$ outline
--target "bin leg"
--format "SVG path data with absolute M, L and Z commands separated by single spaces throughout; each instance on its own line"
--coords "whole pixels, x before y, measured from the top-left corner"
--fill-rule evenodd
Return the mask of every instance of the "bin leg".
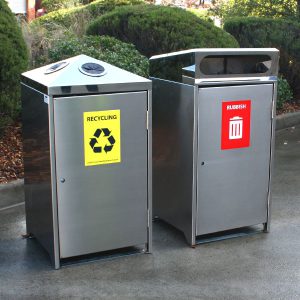
M 189 245 L 193 248 L 197 247 L 196 246 L 196 238 L 194 234 L 193 235 L 192 231 L 187 232 L 186 230 L 184 233 L 184 235 L 186 240 Z
M 24 234 L 20 235 L 23 237 L 21 238 L 28 239 L 33 239 L 34 238 L 33 234 L 29 233 Z
M 146 245 L 146 252 L 147 254 L 151 254 L 152 252 L 152 243 L 150 242 L 151 243 L 146 243 L 145 247 Z
M 263 232 L 265 233 L 269 233 L 270 231 L 270 223 L 268 222 L 263 224 L 264 228 L 263 226 Z

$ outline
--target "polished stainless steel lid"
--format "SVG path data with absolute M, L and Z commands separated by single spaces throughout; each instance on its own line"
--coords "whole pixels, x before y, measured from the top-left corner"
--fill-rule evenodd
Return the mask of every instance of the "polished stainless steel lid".
M 21 77 L 22 83 L 31 87 L 47 95 L 55 95 L 59 96 L 64 95 L 75 95 L 97 93 L 121 92 L 147 90 L 151 88 L 152 85 L 150 80 L 114 66 L 103 61 L 101 61 L 85 55 L 79 55 L 74 57 L 23 73 Z
M 150 77 L 162 79 L 192 85 L 212 85 L 229 84 L 250 81 L 263 81 L 276 80 L 278 74 L 279 64 L 279 50 L 272 48 L 201 48 L 197 49 L 192 49 L 154 56 L 150 58 Z

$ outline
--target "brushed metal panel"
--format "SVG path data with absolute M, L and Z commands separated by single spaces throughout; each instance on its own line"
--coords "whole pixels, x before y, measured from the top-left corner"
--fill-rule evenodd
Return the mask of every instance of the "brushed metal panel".
M 263 223 L 267 221 L 268 194 L 272 123 L 272 110 L 273 84 L 263 84 L 259 85 L 206 88 L 199 88 L 198 143 L 198 181 L 197 230 L 197 235 L 205 234 L 235 228 Z M 221 150 L 221 135 L 222 101 L 247 100 L 251 99 L 251 130 L 250 147 L 246 148 L 227 150 Z
M 193 159 L 194 125 L 194 87 L 192 86 L 161 80 L 153 79 L 153 211 L 153 215 L 162 219 L 184 232 L 187 240 L 191 240 L 192 231 L 193 209 Z
M 276 82 L 273 86 L 273 95 L 272 116 L 272 126 L 271 141 L 270 166 L 269 177 L 268 198 L 267 221 L 264 225 L 264 232 L 268 232 L 270 231 L 271 217 L 272 195 L 272 188 L 271 190 L 272 185 L 272 181 L 274 166 L 274 160 L 275 142 L 275 138 L 276 118 L 276 111 L 277 97 L 278 83 Z
M 153 236 L 152 223 L 152 184 L 152 178 L 153 174 L 152 169 L 152 90 L 148 90 L 148 105 L 147 109 L 148 109 L 147 119 L 148 135 L 147 134 L 148 142 L 148 183 L 148 216 L 148 238 L 147 253 L 152 253 L 153 243 L 152 234 Z
M 60 254 L 62 258 L 120 248 L 140 244 L 147 242 L 147 180 L 147 130 L 146 126 L 147 92 L 86 96 L 54 99 L 54 114 L 57 176 L 58 212 L 60 247 Z M 121 163 L 84 167 L 83 126 L 83 112 L 88 111 L 108 110 L 121 109 Z M 61 183 L 59 178 L 65 178 L 65 182 Z
M 44 95 L 27 86 L 22 84 L 21 86 L 22 92 L 22 110 L 23 132 L 23 148 L 24 170 L 25 203 L 26 217 L 27 233 L 33 234 L 48 252 L 52 260 L 54 260 L 53 220 L 52 207 L 51 177 L 50 160 L 49 127 L 48 106 L 44 101 Z

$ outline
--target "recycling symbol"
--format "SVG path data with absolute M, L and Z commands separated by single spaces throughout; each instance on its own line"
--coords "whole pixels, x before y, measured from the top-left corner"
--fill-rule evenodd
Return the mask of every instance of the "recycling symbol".
M 102 153 L 102 149 L 103 150 L 107 153 L 111 151 L 112 150 L 115 143 L 115 139 L 114 138 L 111 134 L 111 131 L 107 128 L 104 128 L 100 129 L 96 129 L 96 130 L 93 136 L 95 137 L 91 138 L 90 139 L 90 146 L 93 150 L 94 153 Z M 97 145 L 98 144 L 98 139 L 102 139 L 100 138 L 106 138 L 109 143 L 110 144 L 105 144 L 105 146 L 103 148 Z

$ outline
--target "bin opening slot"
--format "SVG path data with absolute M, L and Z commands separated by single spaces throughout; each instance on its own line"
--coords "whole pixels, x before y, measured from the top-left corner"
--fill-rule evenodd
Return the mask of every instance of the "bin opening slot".
M 95 63 L 91 62 L 83 64 L 79 68 L 80 72 L 81 72 L 86 75 L 94 77 L 97 77 L 105 75 L 106 72 L 104 67 L 102 65 Z
M 271 58 L 267 55 L 211 55 L 203 58 L 200 63 L 200 70 L 202 74 L 207 75 L 221 75 L 232 74 L 236 75 L 247 74 L 265 74 L 270 70 L 272 62 Z
M 48 67 L 44 73 L 46 75 L 53 73 L 62 69 L 66 67 L 69 63 L 68 61 L 61 61 L 63 62 L 56 63 L 52 65 L 49 68 Z

